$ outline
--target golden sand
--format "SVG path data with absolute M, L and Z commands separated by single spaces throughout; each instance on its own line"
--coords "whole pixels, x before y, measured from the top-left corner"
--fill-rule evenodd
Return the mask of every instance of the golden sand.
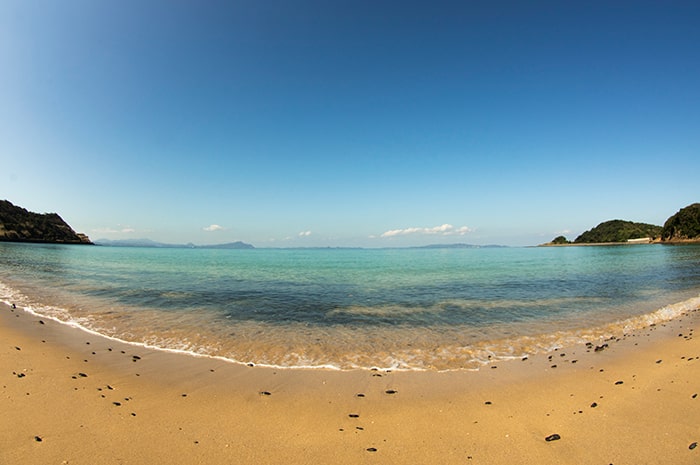
M 106 339 L 0 304 L 0 442 L 0 464 L 539 464 L 700 464 L 700 399 L 700 340 L 692 336 L 700 330 L 700 311 L 693 311 L 674 321 L 629 334 L 596 351 L 595 345 L 564 348 L 552 353 L 487 366 L 476 372 L 414 372 L 286 370 L 244 366 L 217 360 L 151 350 Z

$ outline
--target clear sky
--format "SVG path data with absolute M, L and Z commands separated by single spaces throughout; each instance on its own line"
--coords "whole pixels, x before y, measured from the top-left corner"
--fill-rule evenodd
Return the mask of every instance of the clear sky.
M 257 246 L 396 246 L 462 242 L 478 244 L 535 245 L 563 233 L 571 239 L 603 221 L 617 218 L 657 224 L 700 197 L 700 2 L 532 1 L 455 2 L 288 0 L 251 1 L 107 0 L 4 0 L 0 6 L 0 197 L 35 212 L 58 212 L 72 227 L 94 238 L 149 238 L 164 242 L 222 243 L 241 240 Z

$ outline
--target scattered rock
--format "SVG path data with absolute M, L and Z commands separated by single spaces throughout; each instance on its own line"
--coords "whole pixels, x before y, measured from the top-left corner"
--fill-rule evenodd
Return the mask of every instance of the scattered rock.
M 121 403 L 119 402 L 113 402 L 113 405 L 117 406 L 121 406 Z
M 391 390 L 386 390 L 385 393 L 388 394 L 397 394 L 398 392 L 398 391 L 390 389 Z
M 272 394 L 268 391 L 260 391 L 259 394 L 263 396 L 269 396 Z
M 689 447 L 690 450 L 694 450 L 697 447 L 698 443 L 696 442 L 694 442 L 690 444 Z
M 492 402 L 491 401 L 487 401 L 486 400 L 485 405 L 492 405 Z
M 545 441 L 550 442 L 560 440 L 561 438 L 559 434 L 553 434 L 551 435 L 546 437 L 545 440 Z
M 349 414 L 348 416 L 351 418 L 359 418 L 360 415 L 358 414 Z
M 83 377 L 88 377 L 88 375 L 87 374 L 80 372 L 82 373 L 78 373 L 78 376 L 82 377 L 85 378 Z
M 358 393 L 357 395 L 356 393 L 356 397 L 360 398 L 364 398 L 365 396 L 366 395 L 362 393 Z
M 37 442 L 41 442 L 44 440 L 39 436 L 35 436 L 34 439 Z
M 620 380 L 620 381 L 615 382 L 615 385 L 622 385 L 624 382 Z
M 599 405 L 595 402 L 594 402 L 590 405 L 591 408 L 595 408 Z
M 372 447 L 365 449 L 369 452 L 377 452 L 377 449 L 373 447 Z

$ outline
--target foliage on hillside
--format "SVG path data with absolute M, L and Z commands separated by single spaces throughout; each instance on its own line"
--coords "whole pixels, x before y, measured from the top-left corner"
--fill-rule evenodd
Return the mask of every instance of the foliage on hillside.
M 662 240 L 666 241 L 681 240 L 690 240 L 700 238 L 700 203 L 694 203 L 682 209 L 666 221 L 663 227 Z
M 571 243 L 565 236 L 561 235 L 552 240 L 551 243 L 552 244 L 558 245 L 569 244 Z
M 78 234 L 56 213 L 41 214 L 30 212 L 23 208 L 13 205 L 10 201 L 0 200 L 0 241 L 29 242 L 68 243 L 91 243 L 85 235 Z
M 647 237 L 655 239 L 661 236 L 663 227 L 644 223 L 639 223 L 622 220 L 612 220 L 601 223 L 594 228 L 583 233 L 575 239 L 574 243 L 598 243 L 625 242 L 630 239 L 634 239 Z

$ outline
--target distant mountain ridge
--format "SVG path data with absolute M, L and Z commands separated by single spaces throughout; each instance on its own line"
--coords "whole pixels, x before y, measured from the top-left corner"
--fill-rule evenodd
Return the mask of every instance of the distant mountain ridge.
M 606 221 L 581 234 L 572 242 L 562 236 L 558 236 L 548 243 L 542 245 L 576 245 L 599 244 L 612 244 L 654 242 L 669 243 L 692 242 L 700 242 L 700 203 L 694 203 L 680 210 L 666 221 L 663 227 L 645 223 L 638 223 L 622 220 L 614 220 Z
M 15 242 L 83 244 L 92 244 L 88 236 L 81 233 L 76 233 L 57 213 L 48 213 L 42 214 L 31 212 L 6 200 L 0 200 L 0 241 Z
M 119 247 L 137 247 L 160 248 L 182 248 L 205 249 L 255 249 L 253 245 L 238 241 L 229 243 L 212 245 L 196 245 L 191 243 L 183 244 L 175 244 L 163 243 L 143 238 L 145 239 L 129 239 L 119 240 L 99 239 L 95 241 L 95 244 L 100 246 Z

